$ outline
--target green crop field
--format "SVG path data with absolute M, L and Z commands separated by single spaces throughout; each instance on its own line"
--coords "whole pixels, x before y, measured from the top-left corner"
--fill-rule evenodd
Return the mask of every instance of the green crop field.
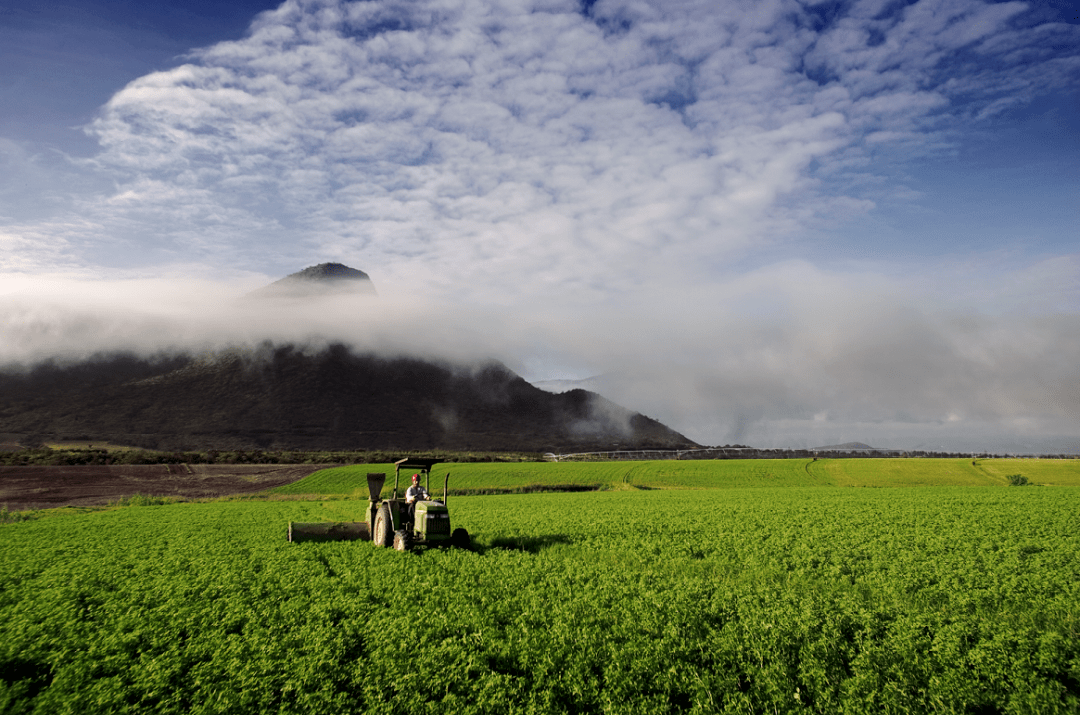
M 433 493 L 441 494 L 444 474 L 450 472 L 450 490 L 511 490 L 528 486 L 550 487 L 564 485 L 597 486 L 608 488 L 717 488 L 816 486 L 867 487 L 925 486 L 1006 486 L 1008 474 L 1022 474 L 1035 484 L 1062 486 L 1080 486 L 1080 460 L 1034 459 L 980 459 L 973 465 L 971 459 L 843 459 L 839 460 L 755 459 L 751 460 L 710 460 L 619 462 L 505 463 L 469 463 L 436 465 L 432 480 Z M 353 495 L 366 498 L 366 473 L 383 472 L 389 476 L 383 492 L 388 495 L 393 487 L 394 467 L 391 463 L 340 467 L 322 470 L 295 483 L 271 490 L 279 494 Z M 402 476 L 402 488 L 407 487 L 409 474 Z
M 457 497 L 449 503 L 454 522 L 474 534 L 475 550 L 400 553 L 359 542 L 287 544 L 287 521 L 359 520 L 366 503 L 358 500 L 206 502 L 98 510 L 0 525 L 0 713 L 676 713 L 1078 713 L 1080 704 L 1080 489 L 941 486 L 921 489 L 828 489 L 819 487 L 640 490 Z M 700 464 L 513 465 L 561 484 L 565 467 L 582 479 L 619 483 L 629 468 L 630 483 L 673 484 L 685 467 L 689 486 L 730 486 L 770 479 L 789 484 L 804 478 L 775 464 L 733 465 L 717 477 Z M 874 472 L 793 461 L 810 485 L 829 480 L 873 481 Z M 501 465 L 453 465 L 477 484 L 513 482 Z

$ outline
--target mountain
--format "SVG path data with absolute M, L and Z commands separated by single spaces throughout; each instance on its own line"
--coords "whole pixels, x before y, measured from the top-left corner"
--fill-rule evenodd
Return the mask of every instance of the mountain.
M 623 408 L 593 392 L 575 389 L 556 394 L 534 387 L 497 361 L 469 367 L 438 361 L 354 353 L 339 343 L 315 353 L 294 346 L 266 343 L 256 349 L 233 349 L 199 356 L 176 354 L 148 358 L 127 354 L 107 354 L 70 365 L 48 361 L 31 368 L 0 369 L 0 433 L 17 436 L 24 442 L 43 438 L 93 440 L 163 449 L 430 449 L 549 451 L 577 451 L 695 446 L 693 442 L 656 421 Z M 247 295 L 247 299 L 305 301 L 376 293 L 368 274 L 335 262 L 308 267 Z
M 843 444 L 818 447 L 812 448 L 813 451 L 889 451 L 891 450 L 880 448 L 875 448 L 860 442 L 849 442 Z
M 201 356 L 175 355 L 148 359 L 125 354 L 109 355 L 71 365 L 46 362 L 29 370 L 0 372 L 0 432 L 40 438 L 100 440 L 163 449 L 450 449 L 552 451 L 693 446 L 693 442 L 656 421 L 619 406 L 585 389 L 553 394 L 534 387 L 501 364 L 493 362 L 473 368 L 411 358 L 384 358 L 370 354 L 356 354 L 339 344 L 312 354 L 290 345 L 265 345 L 254 351 L 233 350 Z
M 300 299 L 314 296 L 331 294 L 361 294 L 376 295 L 375 286 L 366 272 L 337 263 L 323 263 L 303 269 L 262 288 L 248 294 L 248 298 L 277 298 Z

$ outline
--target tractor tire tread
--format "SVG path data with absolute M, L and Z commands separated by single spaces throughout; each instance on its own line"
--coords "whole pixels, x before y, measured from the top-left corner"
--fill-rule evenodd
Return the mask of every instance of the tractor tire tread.
M 390 509 L 388 504 L 384 503 L 378 507 L 372 531 L 372 540 L 376 547 L 389 547 L 393 545 L 394 534 L 391 514 Z

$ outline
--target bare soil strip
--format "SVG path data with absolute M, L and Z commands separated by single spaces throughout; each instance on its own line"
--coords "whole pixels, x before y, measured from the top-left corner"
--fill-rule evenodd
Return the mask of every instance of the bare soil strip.
M 0 504 L 13 511 L 70 506 L 101 506 L 135 494 L 188 498 L 205 498 L 251 493 L 294 482 L 316 471 L 333 465 L 174 465 L 48 466 L 0 466 Z

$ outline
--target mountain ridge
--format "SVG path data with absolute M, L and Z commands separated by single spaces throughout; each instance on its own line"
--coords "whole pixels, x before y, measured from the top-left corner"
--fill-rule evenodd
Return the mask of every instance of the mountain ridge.
M 423 357 L 382 357 L 372 352 L 356 353 L 339 341 L 318 349 L 266 341 L 251 349 L 233 347 L 196 355 L 184 351 L 147 357 L 117 351 L 70 364 L 47 360 L 29 369 L 0 369 L 0 431 L 34 441 L 41 437 L 86 439 L 162 449 L 434 449 L 544 451 L 697 446 L 691 440 L 661 424 L 583 388 L 555 394 L 535 387 L 493 359 L 470 365 Z M 340 263 L 323 263 L 304 269 L 246 295 L 247 299 L 286 299 L 326 306 L 322 301 L 376 293 L 368 274 Z
M 266 343 L 251 351 L 229 350 L 199 357 L 186 354 L 143 358 L 129 354 L 105 355 L 69 366 L 46 362 L 26 371 L 0 373 L 0 423 L 5 433 L 109 441 L 159 449 L 453 449 L 538 451 L 622 447 L 659 449 L 695 443 L 660 423 L 582 389 L 555 395 L 537 388 L 495 361 L 469 366 L 408 357 L 384 358 L 371 353 L 355 353 L 340 343 L 313 353 L 294 346 Z

